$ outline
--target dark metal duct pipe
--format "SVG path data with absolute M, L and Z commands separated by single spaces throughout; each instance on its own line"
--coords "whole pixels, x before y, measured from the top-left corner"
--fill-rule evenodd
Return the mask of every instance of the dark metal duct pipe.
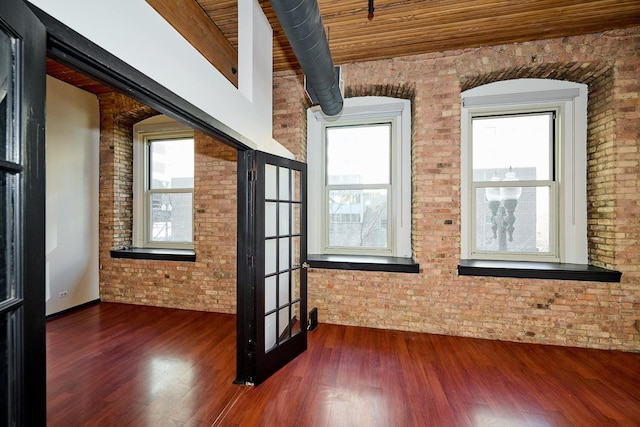
M 307 79 L 308 92 L 313 103 L 319 104 L 323 112 L 330 116 L 336 115 L 342 111 L 343 103 L 343 98 L 340 87 L 340 70 L 334 65 L 321 17 L 317 0 L 271 0 L 271 4 Z

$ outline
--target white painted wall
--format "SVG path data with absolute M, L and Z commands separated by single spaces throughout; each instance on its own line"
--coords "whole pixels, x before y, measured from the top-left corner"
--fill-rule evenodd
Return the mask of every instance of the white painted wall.
M 99 133 L 99 104 L 96 96 L 47 76 L 46 111 L 46 306 L 46 316 L 99 298 L 98 255 Z M 60 297 L 60 292 L 67 292 L 67 297 Z
M 239 58 L 239 89 L 235 87 L 149 5 L 143 0 L 28 0 L 33 4 L 61 22 L 213 117 L 215 121 L 214 126 L 251 147 L 292 159 L 292 154 L 272 138 L 272 30 L 257 1 L 253 0 L 238 0 Z

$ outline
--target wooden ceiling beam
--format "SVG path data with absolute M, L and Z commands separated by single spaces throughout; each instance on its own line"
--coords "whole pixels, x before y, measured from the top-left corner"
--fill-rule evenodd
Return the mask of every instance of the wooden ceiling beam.
M 222 74 L 237 87 L 238 83 L 238 55 L 237 51 L 195 0 L 145 0 Z

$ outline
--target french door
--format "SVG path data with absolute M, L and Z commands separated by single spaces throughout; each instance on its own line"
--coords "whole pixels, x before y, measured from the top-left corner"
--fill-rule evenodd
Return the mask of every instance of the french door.
M 248 160 L 250 190 L 249 195 L 255 202 L 248 204 L 253 211 L 248 217 L 253 219 L 249 225 L 255 238 L 245 243 L 252 248 L 247 253 L 251 272 L 244 277 L 239 273 L 238 338 L 238 382 L 259 384 L 304 351 L 307 346 L 307 315 L 306 164 L 261 152 L 247 155 L 254 160 Z
M 0 271 L 0 425 L 15 426 L 37 426 L 46 424 L 46 381 L 44 283 L 45 249 L 44 190 L 45 165 L 44 158 L 44 129 L 46 33 L 44 27 L 21 0 L 1 0 L 0 5 Z

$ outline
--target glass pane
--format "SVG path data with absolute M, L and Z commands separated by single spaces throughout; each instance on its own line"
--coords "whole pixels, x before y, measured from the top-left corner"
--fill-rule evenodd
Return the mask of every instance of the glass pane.
M 279 285 L 279 289 L 278 294 L 279 292 L 278 306 L 280 307 L 286 304 L 290 304 L 290 296 L 289 279 L 290 273 L 286 272 L 279 275 L 280 279 Z
M 290 193 L 290 188 L 289 169 L 284 168 L 280 167 L 279 170 L 279 200 L 291 200 Z
M 149 162 L 150 178 L 149 189 L 164 189 L 193 188 L 194 184 L 194 142 L 193 138 L 182 138 L 180 139 L 161 139 L 149 141 L 149 151 L 150 155 Z
M 336 247 L 365 247 L 386 248 L 388 244 L 387 215 L 388 209 L 387 190 L 381 189 L 379 190 L 330 190 L 329 195 L 329 246 Z
M 265 237 L 277 236 L 277 217 L 276 213 L 277 205 L 275 202 L 265 202 Z
M 8 425 L 15 425 L 17 416 L 15 401 L 18 392 L 16 375 L 21 375 L 20 368 L 17 363 L 22 352 L 22 348 L 19 348 L 18 331 L 17 325 L 23 322 L 22 315 L 22 307 L 18 309 L 0 316 L 0 330 L 1 331 L 0 346 L 0 413 L 4 421 L 8 421 Z
M 0 173 L 0 265 L 4 266 L 0 272 L 0 302 L 16 297 L 16 274 L 17 260 L 14 255 L 20 250 L 17 246 L 17 230 L 19 226 L 17 223 L 18 219 L 16 202 L 15 197 L 18 185 L 19 177 L 15 175 L 9 175 Z
M 7 34 L 0 30 L 0 139 L 0 159 L 18 163 L 20 160 L 18 156 L 18 152 L 13 148 L 18 148 L 14 143 L 14 118 L 16 114 L 14 91 L 15 85 L 13 71 L 13 65 L 15 61 L 15 40 Z
M 277 269 L 276 266 L 276 255 L 277 251 L 276 248 L 277 244 L 275 239 L 270 239 L 265 241 L 265 275 L 267 275 L 275 273 Z
M 301 226 L 301 205 L 299 204 L 294 204 L 292 205 L 293 211 L 292 230 L 292 234 L 300 234 L 301 230 L 300 228 Z
M 286 341 L 290 336 L 290 330 L 292 322 L 291 323 L 292 318 L 290 316 L 290 307 L 286 306 L 278 311 L 279 329 L 280 327 L 279 334 L 280 342 Z
M 494 189 L 486 187 L 477 189 L 475 196 L 476 202 L 476 250 L 483 251 L 549 253 L 551 249 L 551 222 L 550 187 L 511 187 L 507 189 L 512 192 L 505 199 L 491 200 L 487 197 Z
M 276 289 L 277 277 L 275 276 L 272 276 L 265 278 L 265 313 L 275 310 L 277 307 L 276 297 L 277 293 Z
M 291 306 L 292 313 L 291 311 L 292 319 L 296 319 L 295 320 L 291 325 L 291 336 L 295 336 L 297 334 L 301 332 L 301 324 L 300 320 L 301 318 L 300 313 L 301 307 L 301 303 L 296 303 Z
M 273 313 L 265 317 L 265 353 L 269 351 L 275 347 L 276 343 L 277 334 L 276 327 L 276 313 Z
M 290 203 L 279 203 L 279 226 L 278 235 L 290 235 L 290 219 L 289 217 Z
M 299 299 L 301 297 L 300 290 L 300 282 L 299 278 L 300 274 L 304 274 L 303 273 L 302 269 L 298 269 L 291 272 L 291 301 L 295 301 Z
M 352 184 L 390 184 L 391 140 L 391 123 L 360 126 L 331 127 L 326 129 L 326 159 L 327 185 Z
M 277 199 L 277 170 L 276 166 L 267 164 L 265 167 L 265 198 L 273 200 Z
M 279 241 L 279 271 L 287 270 L 290 268 L 289 241 L 291 240 L 288 238 L 280 238 Z
M 302 196 L 301 193 L 301 189 L 299 186 L 301 182 L 300 175 L 300 171 L 295 170 L 291 169 L 292 175 L 292 187 L 294 192 L 292 200 L 296 201 L 300 201 Z
M 6 422 L 9 409 L 9 404 L 12 400 L 9 396 L 12 391 L 10 376 L 14 369 L 11 363 L 13 356 L 12 333 L 8 317 L 12 315 L 11 313 L 0 316 L 0 331 L 2 331 L 0 341 L 0 415 L 2 413 L 3 421 Z
M 299 267 L 301 263 L 301 254 L 300 256 L 301 250 L 301 238 L 299 237 L 293 237 L 292 240 L 292 248 L 293 252 L 292 263 L 292 267 Z
M 191 193 L 155 193 L 151 195 L 151 211 L 150 240 L 154 242 L 192 242 L 193 225 L 192 202 L 193 197 Z
M 523 180 L 552 180 L 553 138 L 553 118 L 551 113 L 541 113 L 528 115 L 514 116 L 478 117 L 473 118 L 472 129 L 473 153 L 472 157 L 473 169 L 473 181 L 501 181 L 509 178 L 505 175 L 510 172 L 515 174 L 512 178 Z

